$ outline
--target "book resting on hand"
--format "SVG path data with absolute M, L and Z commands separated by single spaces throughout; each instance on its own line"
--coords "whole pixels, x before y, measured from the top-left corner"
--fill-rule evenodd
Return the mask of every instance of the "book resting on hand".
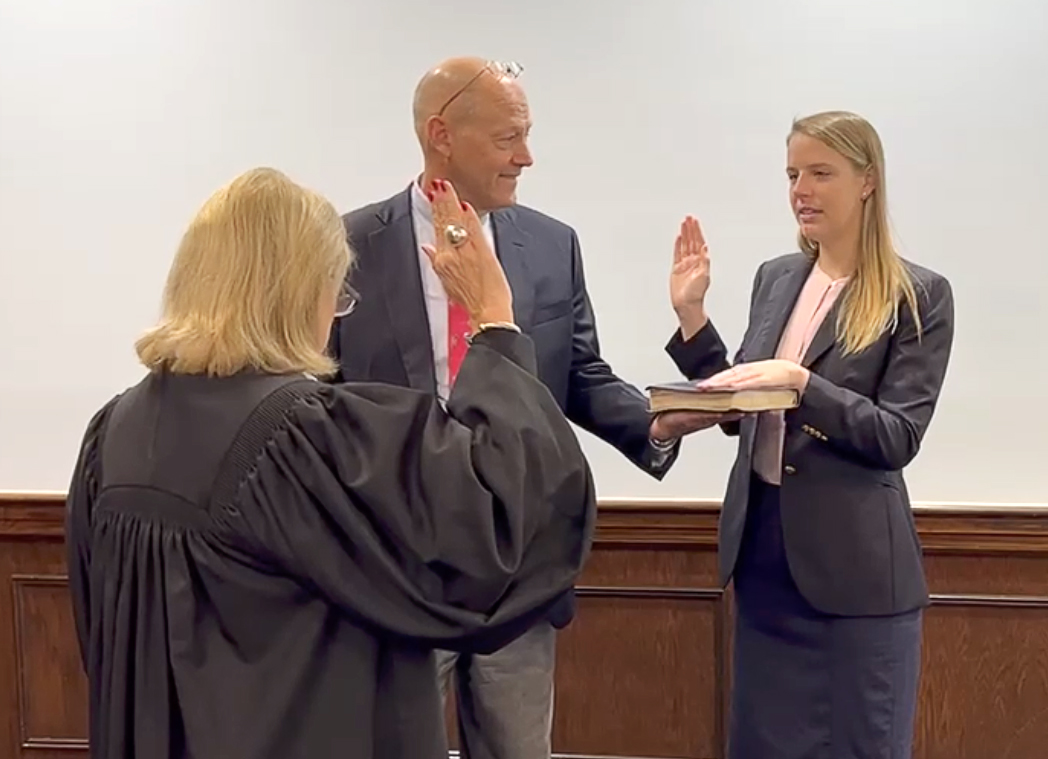
M 647 388 L 650 412 L 657 413 L 676 411 L 697 411 L 713 413 L 736 412 L 752 413 L 766 411 L 787 410 L 799 406 L 800 395 L 797 390 L 790 388 L 767 388 L 751 390 L 711 389 L 699 387 L 697 382 L 684 381 L 652 385 Z

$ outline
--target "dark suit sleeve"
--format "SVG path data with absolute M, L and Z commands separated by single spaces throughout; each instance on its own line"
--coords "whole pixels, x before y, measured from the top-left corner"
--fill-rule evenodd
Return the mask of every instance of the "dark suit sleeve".
M 573 584 L 589 552 L 597 511 L 591 473 L 575 434 L 548 390 L 535 376 L 534 350 L 528 337 L 496 329 L 477 335 L 464 361 L 445 411 L 433 394 L 376 383 L 354 383 L 330 387 L 296 409 L 244 486 L 248 528 L 267 554 L 342 611 L 371 628 L 439 648 L 491 652 L 537 623 Z
M 908 306 L 901 306 L 898 325 L 892 338 L 885 368 L 875 398 L 870 398 L 835 384 L 813 372 L 799 408 L 785 415 L 790 428 L 806 426 L 820 431 L 826 438 L 826 442 L 871 467 L 884 470 L 901 470 L 916 456 L 938 400 L 951 353 L 954 331 L 954 305 L 951 285 L 945 278 L 935 277 L 926 287 L 916 282 L 919 303 L 923 301 L 922 334 L 918 334 L 917 324 Z
M 746 331 L 742 341 L 731 362 L 729 362 L 727 347 L 711 321 L 685 342 L 679 328 L 675 331 L 666 347 L 668 353 L 684 376 L 691 380 L 699 380 L 708 378 L 739 363 L 746 361 L 745 347 L 751 343 L 760 322 L 756 317 L 756 308 L 762 283 L 764 264 L 756 272 L 751 292 L 749 317 Z M 738 435 L 740 426 L 738 421 L 719 425 L 727 435 Z
M 571 421 L 615 447 L 632 462 L 659 480 L 663 477 L 679 453 L 679 445 L 661 456 L 650 440 L 651 417 L 646 396 L 636 387 L 619 378 L 601 356 L 595 317 L 587 291 L 581 252 L 577 237 L 573 232 L 571 237 L 573 290 L 573 322 L 572 355 L 566 414 Z

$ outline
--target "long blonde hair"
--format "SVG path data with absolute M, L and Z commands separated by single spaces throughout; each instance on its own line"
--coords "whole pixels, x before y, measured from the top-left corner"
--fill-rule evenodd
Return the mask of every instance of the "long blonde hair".
M 303 372 L 326 376 L 336 369 L 317 342 L 319 306 L 326 293 L 344 278 L 353 259 L 340 218 L 333 206 L 320 195 L 298 185 L 278 171 L 261 167 L 244 173 L 210 197 L 188 227 L 172 264 L 164 291 L 162 320 L 135 343 L 140 361 L 152 371 L 229 376 L 248 369 L 275 374 Z
M 844 294 L 837 321 L 837 335 L 845 354 L 860 352 L 876 341 L 885 330 L 896 327 L 900 303 L 904 300 L 913 314 L 919 335 L 921 328 L 916 291 L 910 273 L 893 245 L 888 220 L 883 147 L 876 131 L 870 123 L 856 114 L 842 111 L 827 111 L 794 120 L 789 137 L 799 133 L 818 140 L 849 160 L 858 172 L 866 172 L 872 181 L 873 190 L 863 204 L 857 268 Z M 798 233 L 798 242 L 802 251 L 814 260 L 819 256 L 818 244 Z

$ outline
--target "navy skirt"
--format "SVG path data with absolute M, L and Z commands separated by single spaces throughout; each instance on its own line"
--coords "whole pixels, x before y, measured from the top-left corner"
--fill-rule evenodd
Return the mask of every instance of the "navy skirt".
M 754 476 L 743 542 L 734 575 L 736 609 L 728 759 L 907 759 L 911 757 L 921 650 L 921 610 L 886 617 L 839 617 L 816 612 L 801 595 L 791 577 L 783 544 L 778 489 Z

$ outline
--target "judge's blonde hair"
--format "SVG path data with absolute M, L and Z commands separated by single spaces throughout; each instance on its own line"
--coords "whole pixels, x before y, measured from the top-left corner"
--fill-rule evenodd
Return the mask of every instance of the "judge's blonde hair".
M 842 298 L 837 324 L 838 338 L 845 354 L 860 352 L 877 340 L 884 331 L 896 325 L 899 307 L 904 300 L 911 311 L 919 334 L 921 329 L 916 292 L 909 272 L 893 245 L 888 219 L 883 146 L 876 131 L 870 123 L 856 114 L 843 111 L 826 111 L 795 120 L 789 136 L 800 133 L 820 141 L 849 160 L 857 171 L 867 174 L 872 183 L 872 191 L 863 204 L 857 268 Z M 798 240 L 801 250 L 814 260 L 818 258 L 818 245 L 799 233 Z
M 276 170 L 260 168 L 242 174 L 207 200 L 189 226 L 178 249 L 166 283 L 161 321 L 138 340 L 135 347 L 142 363 L 151 370 L 227 377 L 247 369 L 276 374 L 303 372 L 326 376 L 336 368 L 318 343 L 320 304 L 344 279 L 353 260 L 340 217 L 332 205 L 320 195 L 298 185 Z

